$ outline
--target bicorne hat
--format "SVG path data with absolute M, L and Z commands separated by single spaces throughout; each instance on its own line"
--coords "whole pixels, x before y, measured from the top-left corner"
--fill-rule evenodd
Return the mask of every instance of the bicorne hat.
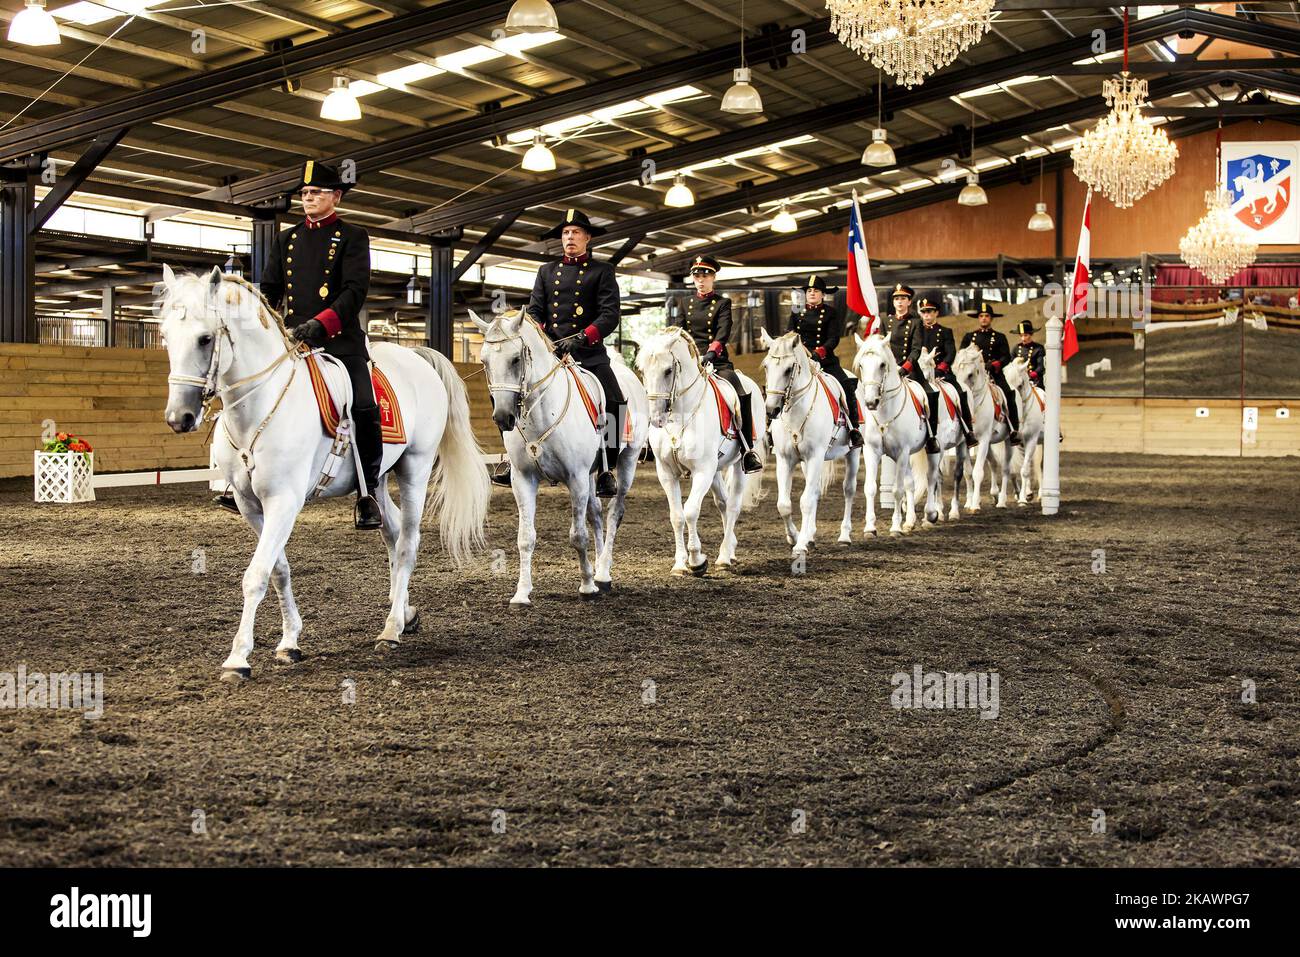
M 307 161 L 304 165 L 299 183 L 292 188 L 292 192 L 296 193 L 308 186 L 326 190 L 338 190 L 345 193 L 356 185 L 355 179 L 351 182 L 346 182 L 335 167 L 316 161 Z
M 569 209 L 561 222 L 542 235 L 541 239 L 556 239 L 561 238 L 563 230 L 566 226 L 578 226 L 587 231 L 590 236 L 595 237 L 602 235 L 606 232 L 605 228 L 592 224 L 586 213 L 576 209 Z

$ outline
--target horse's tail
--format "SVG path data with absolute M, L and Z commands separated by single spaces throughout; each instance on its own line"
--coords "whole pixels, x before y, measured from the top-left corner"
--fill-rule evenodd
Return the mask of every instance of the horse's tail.
M 490 479 L 471 425 L 467 389 L 451 361 L 436 351 L 425 347 L 414 347 L 414 351 L 430 364 L 444 384 L 448 397 L 448 414 L 435 469 L 432 493 L 427 507 L 438 511 L 441 539 L 444 550 L 457 565 L 465 564 L 477 549 L 485 546 L 484 525 L 491 497 Z
M 766 434 L 767 430 L 766 408 L 760 388 L 750 380 L 750 389 L 748 399 L 751 405 L 754 428 L 754 450 L 762 463 L 766 466 L 767 454 Z M 742 510 L 751 510 L 757 507 L 764 498 L 763 480 L 766 468 L 743 476 Z

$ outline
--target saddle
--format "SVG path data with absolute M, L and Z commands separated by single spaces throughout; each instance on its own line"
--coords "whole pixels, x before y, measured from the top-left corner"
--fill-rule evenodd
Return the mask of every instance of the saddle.
M 738 398 L 735 388 L 726 380 L 715 374 L 710 374 L 707 381 L 712 388 L 717 405 L 721 434 L 726 438 L 733 439 L 739 436 L 736 423 L 740 420 L 740 414 Z
M 827 398 L 834 423 L 838 427 L 849 428 L 850 424 L 845 406 L 845 399 L 842 388 L 837 380 L 823 372 L 818 371 L 817 374 Z M 860 400 L 856 400 L 859 414 L 858 421 L 863 423 L 866 419 L 866 411 Z
M 594 429 L 599 429 L 599 422 L 604 410 L 605 398 L 603 390 L 598 379 L 590 372 L 573 363 L 565 363 L 567 372 L 572 378 L 585 409 Z M 597 398 L 593 399 L 593 391 Z
M 305 360 L 320 413 L 322 427 L 327 437 L 336 438 L 342 416 L 340 410 L 350 418 L 353 397 L 350 377 L 340 361 L 322 352 L 307 354 Z M 407 444 L 400 406 L 395 392 L 384 374 L 377 365 L 371 363 L 371 374 L 376 403 L 380 410 L 382 436 L 384 444 Z
M 950 418 L 956 421 L 959 417 L 957 401 L 948 390 L 956 388 L 949 384 L 939 380 L 936 384 L 939 392 L 943 395 Z

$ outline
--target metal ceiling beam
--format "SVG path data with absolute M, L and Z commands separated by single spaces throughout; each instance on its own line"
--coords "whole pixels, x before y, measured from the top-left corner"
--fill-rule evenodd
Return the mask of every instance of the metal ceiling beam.
M 779 201 L 802 192 L 834 186 L 884 172 L 884 168 L 865 168 L 857 161 L 850 161 L 813 172 L 707 199 L 682 209 L 669 209 L 645 216 L 631 218 L 610 226 L 597 242 L 604 245 L 638 232 L 649 233 L 728 211 Z M 1105 115 L 1110 108 L 1101 94 L 979 127 L 974 134 L 975 147 L 986 147 L 1034 133 L 1062 124 Z M 894 150 L 898 167 L 934 161 L 953 155 L 955 145 L 951 135 L 943 135 Z M 1151 84 L 1150 95 L 1153 100 L 1187 91 L 1214 81 L 1216 74 L 1199 74 L 1192 76 L 1169 79 Z M 1014 163 L 1008 169 L 1017 170 Z
M 924 206 L 954 199 L 965 183 L 954 182 L 913 190 L 897 196 L 862 204 L 863 221 L 879 219 Z M 731 257 L 760 248 L 789 241 L 791 237 L 763 230 L 708 246 L 709 254 L 722 258 Z M 800 222 L 800 231 L 806 235 L 847 226 L 847 210 L 837 209 L 822 216 Z M 658 272 L 676 273 L 681 271 L 697 251 L 693 249 L 667 256 L 661 256 L 646 265 Z M 1171 123 L 1164 127 L 1172 138 L 1181 138 L 1215 128 L 1217 122 L 1197 119 Z M 981 185 L 988 188 L 1018 182 L 1020 172 L 1012 165 L 981 175 Z M 1069 152 L 1063 151 L 1043 159 L 1044 172 L 1066 169 L 1072 162 Z
M 521 206 L 557 203 L 569 197 L 586 195 L 639 179 L 642 158 L 608 164 L 536 184 L 456 202 L 414 216 L 401 223 L 422 232 L 487 220 Z M 832 128 L 865 119 L 874 120 L 877 108 L 874 88 L 867 94 L 780 119 L 772 119 L 734 131 L 647 154 L 661 170 L 680 168 L 779 141 L 814 128 Z M 1051 72 L 1080 58 L 1079 40 L 1067 39 L 1036 50 L 955 71 L 944 71 L 916 90 L 887 89 L 887 107 L 895 112 L 927 106 L 974 88 L 1024 75 Z M 1175 30 L 1183 20 L 1181 10 L 1142 21 L 1130 30 L 1135 42 Z M 1107 44 L 1122 42 L 1122 25 L 1106 31 Z
M 33 213 L 30 227 L 33 232 L 40 230 L 63 204 L 71 194 L 77 190 L 124 137 L 129 130 L 125 127 L 97 137 L 66 173 L 59 177 Z
M 1224 70 L 1247 71 L 1300 69 L 1300 57 L 1281 57 L 1269 59 L 1265 58 L 1226 60 L 1180 59 L 1173 62 L 1160 60 L 1135 62 L 1131 61 L 1128 68 L 1130 73 L 1141 75 L 1174 73 L 1192 71 L 1219 71 Z M 1061 75 L 1092 75 L 1113 76 L 1117 69 L 1112 63 L 1067 65 L 1056 71 Z
M 279 82 L 283 78 L 333 70 L 350 61 L 388 53 L 393 50 L 424 45 L 503 18 L 511 5 L 509 0 L 447 0 L 432 7 L 315 41 L 278 53 L 263 55 L 86 109 L 72 111 L 0 134 L 0 161 L 81 142 L 123 126 L 130 126 L 182 111 L 209 106 Z
M 653 93 L 666 88 L 712 77 L 732 67 L 739 59 L 739 46 L 737 42 L 510 106 L 488 114 L 450 122 L 436 128 L 390 139 L 372 146 L 359 147 L 330 160 L 351 159 L 360 173 L 416 161 L 480 142 L 495 135 L 501 136 Z M 292 186 L 298 167 L 272 174 L 255 177 L 231 185 L 228 199 L 239 202 L 254 202 L 274 196 Z M 809 50 L 836 41 L 825 18 L 798 26 L 806 31 Z

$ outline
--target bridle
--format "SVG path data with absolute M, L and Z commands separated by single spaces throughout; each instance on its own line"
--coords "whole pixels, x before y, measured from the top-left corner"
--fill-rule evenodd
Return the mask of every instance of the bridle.
M 527 375 L 533 361 L 533 353 L 521 331 L 514 334 L 491 339 L 484 338 L 484 345 L 498 345 L 517 340 L 522 341 L 520 378 L 516 383 L 495 382 L 488 376 L 486 362 L 484 367 L 489 393 L 504 392 L 516 392 L 516 426 L 539 470 L 541 470 L 539 458 L 543 444 L 565 419 L 572 399 L 573 389 L 573 376 L 566 376 L 567 387 L 565 404 L 556 420 L 534 440 L 528 440 L 524 425 L 529 421 L 532 411 L 537 407 L 553 376 L 567 366 L 565 360 L 557 360 L 550 370 L 530 386 L 527 382 Z
M 776 416 L 782 416 L 795 400 L 800 398 L 815 384 L 817 376 L 812 367 L 810 356 L 808 369 L 809 373 L 807 381 L 801 386 L 796 387 L 795 381 L 799 371 L 798 356 L 797 352 L 792 349 L 790 357 L 796 361 L 786 388 L 781 397 L 781 404 Z M 815 401 L 810 403 L 798 427 L 791 430 L 790 435 L 793 442 L 797 445 L 804 428 L 812 413 Z M 772 356 L 768 358 L 785 358 L 785 356 Z
M 889 388 L 884 388 L 884 379 L 887 363 L 882 361 L 881 392 L 877 404 L 877 408 L 882 401 L 888 399 L 906 387 L 902 374 L 897 375 L 898 382 L 896 386 Z M 867 407 L 867 409 L 882 436 L 886 433 L 889 427 L 901 414 L 909 404 L 905 401 L 900 403 L 898 410 L 885 422 L 881 423 L 876 413 L 876 408 Z
M 696 377 L 684 388 L 678 388 L 682 375 L 682 362 L 670 348 L 670 354 L 673 358 L 670 388 L 665 392 L 657 392 L 647 391 L 647 399 L 652 401 L 666 400 L 665 417 L 671 416 L 678 400 L 688 395 L 698 384 L 705 384 L 693 409 L 688 413 L 682 415 L 680 425 L 675 433 L 665 427 L 674 456 L 681 443 L 681 436 L 704 405 L 707 389 L 706 375 L 702 366 L 696 362 Z
M 289 377 L 271 409 L 254 431 L 252 438 L 246 448 L 236 444 L 230 433 L 228 416 L 222 414 L 223 431 L 231 445 L 238 453 L 247 471 L 253 471 L 252 454 L 258 439 L 278 410 L 295 377 L 298 360 L 309 354 L 293 347 L 285 340 L 285 351 L 264 368 L 223 387 L 219 387 L 221 375 L 221 344 L 223 333 L 233 354 L 234 347 L 233 337 L 225 319 L 221 318 L 214 332 L 212 355 L 206 374 L 202 377 L 173 373 L 168 374 L 168 384 L 195 386 L 202 388 L 202 405 L 199 423 L 207 417 L 214 399 L 222 399 L 222 413 L 229 412 L 254 394 L 280 364 L 288 360 L 293 361 Z M 225 398 L 233 391 L 250 383 L 257 383 L 233 402 L 227 403 Z M 186 313 L 185 307 L 180 305 L 181 315 Z

